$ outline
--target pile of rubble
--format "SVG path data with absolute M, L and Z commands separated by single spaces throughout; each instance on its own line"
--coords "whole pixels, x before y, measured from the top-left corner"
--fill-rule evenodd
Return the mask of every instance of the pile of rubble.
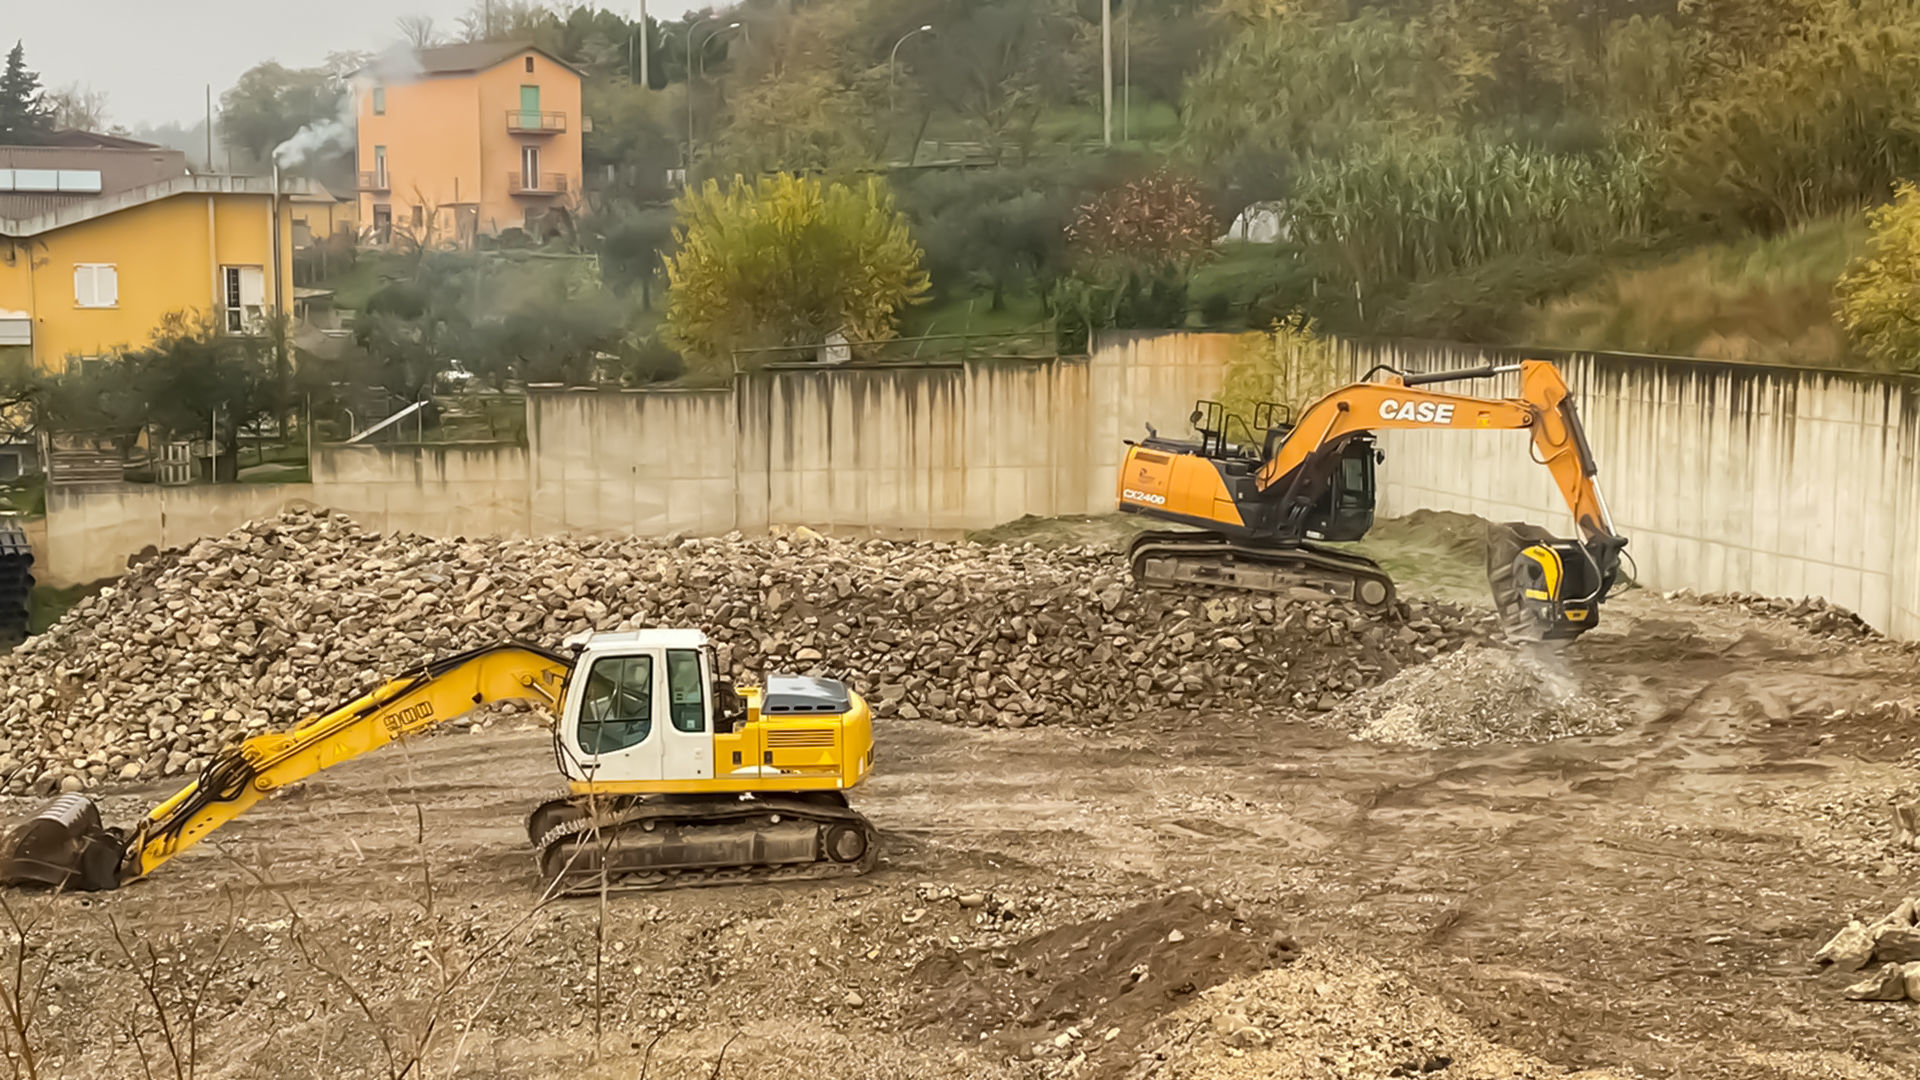
M 1814 963 L 1854 972 L 1871 965 L 1880 965 L 1873 973 L 1844 989 L 1845 996 L 1856 1001 L 1920 1001 L 1920 897 L 1902 901 L 1892 912 L 1869 925 L 1855 919 L 1831 938 L 1814 956 Z
M 1533 742 L 1618 731 L 1621 725 L 1620 704 L 1590 693 L 1548 653 L 1519 652 L 1495 646 L 1472 645 L 1446 655 L 1432 663 L 1412 667 L 1343 701 L 1323 721 L 1362 740 L 1427 748 Z
M 683 625 L 708 631 L 734 675 L 755 682 L 769 669 L 845 677 L 873 703 L 877 716 L 1013 727 L 1044 723 L 1099 724 L 1164 708 L 1296 706 L 1334 701 L 1386 675 L 1492 632 L 1486 615 L 1415 604 L 1405 619 L 1381 623 L 1341 604 L 1285 604 L 1241 596 L 1199 597 L 1134 589 L 1111 554 L 1084 548 L 987 547 L 957 543 L 834 540 L 801 529 L 790 536 L 693 540 L 559 537 L 467 540 L 369 534 L 342 515 L 296 512 L 150 559 L 0 662 L 0 787 L 17 794 L 192 772 L 233 737 L 286 725 L 350 698 L 423 659 L 511 637 L 552 645 L 579 630 Z
M 1687 589 L 1667 594 L 1671 598 L 1688 599 L 1707 604 L 1738 607 L 1758 616 L 1784 620 L 1815 636 L 1846 642 L 1873 640 L 1884 636 L 1853 611 L 1817 596 L 1793 599 L 1746 592 L 1724 592 L 1696 594 Z

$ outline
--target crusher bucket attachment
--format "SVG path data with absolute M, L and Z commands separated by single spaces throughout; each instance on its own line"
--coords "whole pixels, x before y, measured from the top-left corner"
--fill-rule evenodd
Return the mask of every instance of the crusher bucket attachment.
M 1595 627 L 1607 585 L 1586 546 L 1576 540 L 1559 539 L 1538 526 L 1516 522 L 1489 525 L 1487 538 L 1488 576 L 1494 603 L 1505 633 L 1512 640 L 1525 642 L 1568 641 Z
M 118 887 L 124 842 L 120 835 L 104 826 L 96 803 L 80 794 L 65 794 L 50 801 L 35 814 L 13 826 L 0 843 L 0 885 L 42 884 L 60 889 L 99 891 Z

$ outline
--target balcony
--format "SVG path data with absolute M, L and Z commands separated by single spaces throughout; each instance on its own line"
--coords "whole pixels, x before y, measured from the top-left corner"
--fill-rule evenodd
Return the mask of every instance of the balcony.
M 565 195 L 568 190 L 568 176 L 562 173 L 549 173 L 527 174 L 520 171 L 509 174 L 508 190 L 511 195 L 538 196 L 554 196 Z
M 509 110 L 506 115 L 506 124 L 508 132 L 518 134 L 557 134 L 567 131 L 567 114 L 563 112 L 548 112 Z
M 369 192 L 385 192 L 390 190 L 388 173 L 384 169 L 370 172 L 360 172 L 358 178 L 358 190 Z

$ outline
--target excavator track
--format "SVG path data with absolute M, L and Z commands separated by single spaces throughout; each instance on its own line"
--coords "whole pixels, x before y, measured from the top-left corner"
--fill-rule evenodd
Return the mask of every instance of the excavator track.
M 1392 578 L 1373 560 L 1333 548 L 1302 542 L 1272 545 L 1258 545 L 1234 540 L 1218 533 L 1195 531 L 1158 531 L 1139 534 L 1129 547 L 1128 560 L 1135 581 L 1151 587 L 1207 586 L 1313 598 L 1331 596 L 1356 604 L 1372 613 L 1383 614 L 1393 608 L 1396 594 Z
M 857 876 L 871 870 L 877 858 L 878 836 L 874 827 L 836 792 L 810 795 L 571 797 L 546 803 L 529 815 L 529 830 L 541 876 L 552 896 L 598 895 L 604 889 L 611 894 L 693 887 Z

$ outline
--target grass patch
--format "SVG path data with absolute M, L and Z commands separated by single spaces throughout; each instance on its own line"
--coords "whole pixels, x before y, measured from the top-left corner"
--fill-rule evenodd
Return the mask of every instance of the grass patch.
M 1825 219 L 1769 237 L 1745 237 L 1672 255 L 1660 261 L 1611 271 L 1587 287 L 1535 309 L 1517 335 L 1526 345 L 1611 350 L 1815 366 L 1855 366 L 1833 314 L 1833 287 L 1849 260 L 1863 248 L 1867 233 L 1863 214 L 1848 214 Z
M 334 290 L 334 307 L 358 311 L 363 309 L 371 296 L 389 281 L 388 268 L 398 260 L 379 251 L 364 250 L 359 253 L 353 266 L 318 283 L 318 287 Z
M 36 586 L 31 592 L 29 602 L 29 634 L 42 634 L 83 599 L 94 595 L 113 581 L 109 579 L 88 584 L 57 588 L 46 586 Z
M 35 475 L 12 481 L 0 486 L 0 511 L 10 511 L 17 514 L 30 517 L 44 516 L 45 512 L 46 485 L 44 476 Z
M 1048 322 L 1042 312 L 1039 296 L 1025 294 L 1007 295 L 1000 310 L 992 311 L 990 297 L 983 295 L 961 295 L 909 309 L 902 318 L 900 331 L 902 338 L 933 334 L 972 334 L 1016 332 L 1046 328 Z

